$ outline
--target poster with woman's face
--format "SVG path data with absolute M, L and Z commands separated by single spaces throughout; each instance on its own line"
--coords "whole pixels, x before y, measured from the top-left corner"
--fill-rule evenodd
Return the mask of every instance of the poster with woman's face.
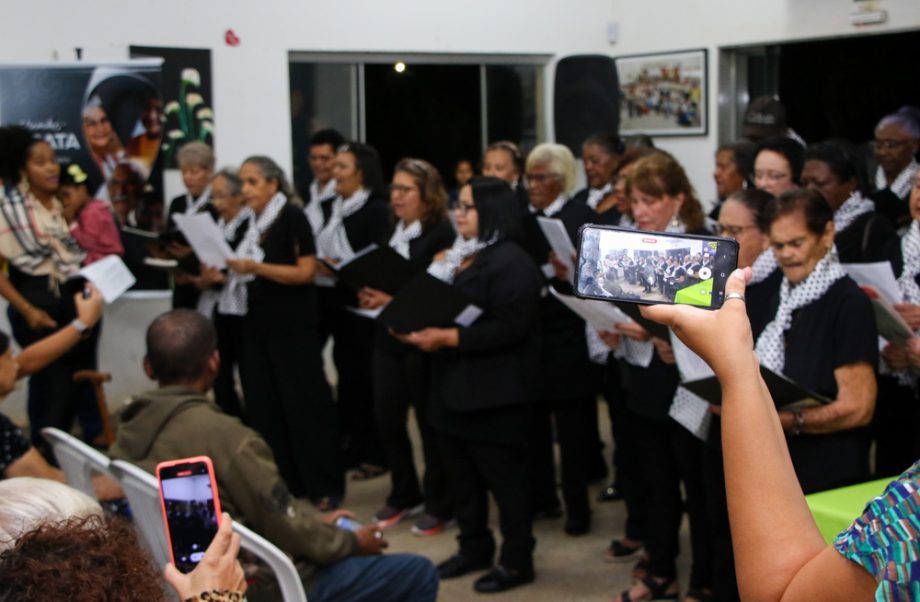
M 77 164 L 86 175 L 90 194 L 111 203 L 120 225 L 136 222 L 147 197 L 156 196 L 150 192 L 162 190 L 161 173 L 156 167 L 162 141 L 164 116 L 160 85 L 161 59 L 148 59 L 117 64 L 95 65 L 81 63 L 26 66 L 0 66 L 0 124 L 23 124 L 51 145 L 62 165 Z M 146 225 L 133 223 L 138 228 Z

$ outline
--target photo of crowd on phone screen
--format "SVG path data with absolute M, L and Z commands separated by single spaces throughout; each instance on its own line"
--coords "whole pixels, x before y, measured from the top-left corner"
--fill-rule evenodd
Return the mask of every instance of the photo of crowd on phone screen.
M 678 237 L 662 233 L 631 232 L 586 228 L 583 233 L 582 249 L 578 271 L 579 277 L 578 289 L 580 293 L 589 296 L 630 301 L 689 304 L 710 307 L 712 303 L 714 277 L 719 275 L 719 241 Z
M 169 527 L 170 540 L 177 568 L 184 572 L 191 570 L 203 557 L 204 553 L 217 531 L 218 526 L 210 477 L 205 474 L 182 478 L 164 479 L 162 485 L 166 516 Z

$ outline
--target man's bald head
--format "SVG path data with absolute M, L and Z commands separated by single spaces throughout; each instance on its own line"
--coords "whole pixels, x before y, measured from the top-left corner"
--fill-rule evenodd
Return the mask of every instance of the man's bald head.
M 199 313 L 188 309 L 177 309 L 165 313 L 156 318 L 149 326 L 146 335 L 146 361 L 150 375 L 162 385 L 190 383 L 202 377 L 208 368 L 208 362 L 216 350 L 216 333 L 211 322 Z

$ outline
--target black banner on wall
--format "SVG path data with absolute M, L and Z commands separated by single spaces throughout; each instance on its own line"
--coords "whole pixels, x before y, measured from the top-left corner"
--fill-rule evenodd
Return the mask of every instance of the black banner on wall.
M 133 210 L 145 188 L 162 189 L 162 175 L 156 167 L 163 133 L 163 104 L 160 92 L 160 59 L 105 64 L 69 63 L 37 65 L 0 65 L 0 124 L 25 126 L 47 141 L 54 149 L 64 169 L 75 163 L 88 175 L 89 190 L 94 196 L 111 201 L 113 208 L 122 218 Z

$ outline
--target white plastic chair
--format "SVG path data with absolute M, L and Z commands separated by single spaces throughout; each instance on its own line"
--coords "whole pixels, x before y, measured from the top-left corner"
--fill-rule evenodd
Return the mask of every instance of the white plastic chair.
M 97 474 L 110 474 L 110 460 L 106 455 L 58 428 L 47 427 L 42 430 L 42 436 L 51 446 L 58 462 L 67 479 L 68 484 L 92 498 L 96 499 L 95 489 L 91 479 Z
M 157 481 L 155 477 L 135 465 L 117 459 L 111 462 L 111 471 L 119 481 L 128 499 L 136 526 L 140 530 L 157 562 L 163 566 L 171 560 L 163 521 Z M 270 542 L 234 520 L 233 529 L 240 535 L 242 548 L 259 558 L 271 568 L 275 575 L 285 602 L 306 602 L 307 598 L 298 573 L 293 563 L 287 555 Z

